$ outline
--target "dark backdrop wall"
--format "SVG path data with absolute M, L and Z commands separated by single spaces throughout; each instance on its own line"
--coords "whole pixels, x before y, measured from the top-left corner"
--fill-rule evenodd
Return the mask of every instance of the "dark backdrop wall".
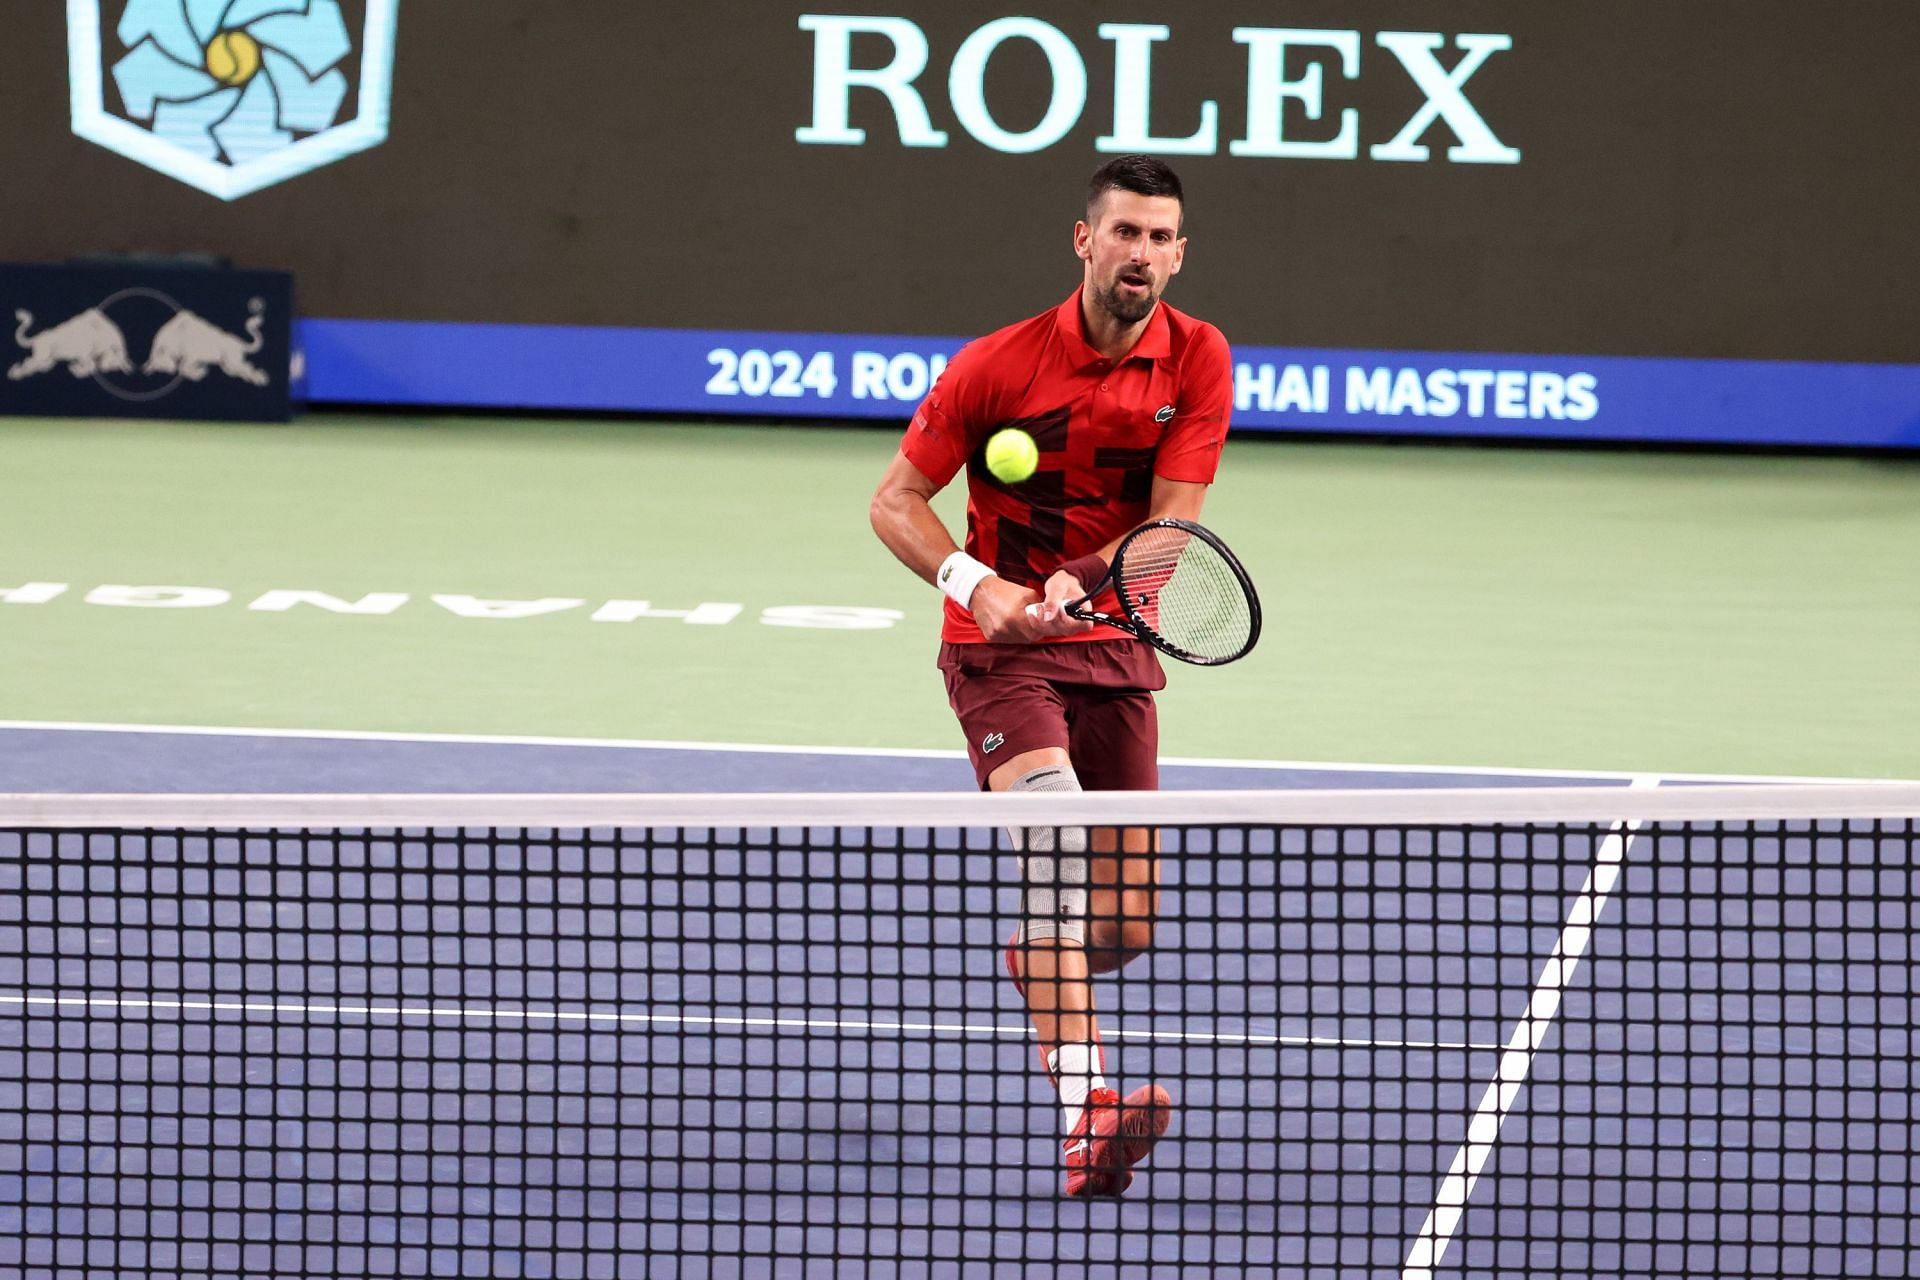
M 907 148 L 886 96 L 852 90 L 848 124 L 868 131 L 864 146 L 809 145 L 817 33 L 802 29 L 800 4 L 660 4 L 620 0 L 405 0 L 400 12 L 390 140 L 375 149 L 227 204 L 74 137 L 69 126 L 65 5 L 10 4 L 0 70 L 0 259 L 35 260 L 97 250 L 216 250 L 246 265 L 294 270 L 306 315 L 420 320 L 966 335 L 984 331 L 1061 298 L 1078 278 L 1067 240 L 1085 177 L 1104 159 L 1094 142 L 1114 125 L 1114 48 L 1101 23 L 1166 23 L 1172 36 L 1153 45 L 1152 128 L 1167 136 L 1193 133 L 1205 100 L 1218 103 L 1217 154 L 1171 157 L 1189 186 L 1189 266 L 1170 297 L 1245 342 L 1325 347 L 1920 362 L 1914 192 L 1920 189 L 1920 7 L 1911 0 L 1625 0 L 1564 6 L 1527 0 L 1341 0 L 1031 3 L 1018 10 L 1067 36 L 1087 70 L 1085 109 L 1059 142 L 1030 154 L 1002 154 L 968 135 L 947 92 L 950 66 L 967 35 L 1008 12 L 1000 5 L 893 0 L 861 12 L 912 20 L 926 36 L 930 64 L 916 82 L 944 148 Z M 1358 111 L 1357 159 L 1295 159 L 1228 154 L 1247 129 L 1249 53 L 1237 26 L 1357 32 L 1358 78 L 1347 79 L 1334 49 L 1295 48 L 1283 66 L 1289 80 L 1322 74 L 1322 118 L 1286 103 L 1288 137 L 1329 140 L 1346 108 Z M 1448 123 L 1425 130 L 1426 163 L 1370 159 L 1427 100 L 1379 32 L 1510 35 L 1465 82 L 1461 93 L 1517 163 L 1454 163 Z M 987 63 L 983 97 L 1002 128 L 1023 133 L 1045 113 L 1054 83 L 1038 44 L 1015 38 Z M 854 66 L 884 66 L 892 46 L 873 34 L 852 40 Z

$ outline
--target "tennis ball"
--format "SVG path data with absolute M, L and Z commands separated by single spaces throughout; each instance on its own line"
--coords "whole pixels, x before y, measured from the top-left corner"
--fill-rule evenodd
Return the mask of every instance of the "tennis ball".
M 205 52 L 205 63 L 208 73 L 218 80 L 230 86 L 245 85 L 258 71 L 261 64 L 261 51 L 255 39 L 244 31 L 229 30 L 219 33 L 208 45 Z
M 1033 475 L 1037 467 L 1039 456 L 1037 446 L 1031 435 L 1017 428 L 1007 428 L 996 433 L 987 442 L 985 456 L 988 469 L 997 479 L 1010 484 L 1020 483 Z

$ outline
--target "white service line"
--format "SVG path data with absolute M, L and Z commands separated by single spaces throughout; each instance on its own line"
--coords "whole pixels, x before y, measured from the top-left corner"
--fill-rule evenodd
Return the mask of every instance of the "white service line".
M 33 996 L 0 993 L 0 1007 L 63 1009 L 68 1008 L 289 1015 L 320 1018 L 389 1017 L 431 1020 L 632 1025 L 791 1030 L 1032 1038 L 1032 1026 L 957 1022 L 891 1022 L 821 1018 L 720 1016 L 673 1013 L 641 1013 L 585 1009 L 518 1009 L 460 1005 L 351 1004 L 253 1000 L 179 999 L 118 995 Z M 1245 1045 L 1288 1045 L 1497 1051 L 1503 1046 L 1480 1043 L 1149 1029 L 1131 1030 L 1103 1027 L 1103 1035 L 1118 1039 Z
M 1617 822 L 1599 843 L 1590 872 L 1533 990 L 1531 998 L 1499 1060 L 1496 1076 L 1487 1086 L 1468 1125 L 1465 1140 L 1452 1159 L 1436 1193 L 1435 1202 L 1413 1242 L 1401 1274 L 1402 1280 L 1432 1280 L 1454 1237 L 1480 1175 L 1491 1156 L 1505 1120 L 1530 1074 L 1532 1061 L 1548 1033 L 1560 1007 L 1563 992 L 1572 983 L 1607 900 L 1617 883 L 1638 822 Z M 1629 784 L 1635 788 L 1658 787 L 1660 778 L 1640 776 Z

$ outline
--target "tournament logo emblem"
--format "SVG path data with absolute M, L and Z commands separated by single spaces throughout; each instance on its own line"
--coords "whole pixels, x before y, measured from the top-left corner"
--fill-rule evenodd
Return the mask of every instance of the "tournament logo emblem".
M 398 0 L 363 0 L 364 20 L 356 39 L 340 0 L 68 0 L 72 125 L 74 134 L 223 200 L 232 200 L 382 144 L 387 136 Z

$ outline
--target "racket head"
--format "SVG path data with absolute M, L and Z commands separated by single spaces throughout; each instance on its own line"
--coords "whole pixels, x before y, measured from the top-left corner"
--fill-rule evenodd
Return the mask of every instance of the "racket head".
M 1169 518 L 1152 521 L 1131 533 L 1116 550 L 1110 576 L 1131 630 L 1174 658 L 1197 665 L 1218 666 L 1240 659 L 1255 646 L 1261 631 L 1261 610 L 1257 593 L 1243 566 L 1217 535 L 1194 522 Z

